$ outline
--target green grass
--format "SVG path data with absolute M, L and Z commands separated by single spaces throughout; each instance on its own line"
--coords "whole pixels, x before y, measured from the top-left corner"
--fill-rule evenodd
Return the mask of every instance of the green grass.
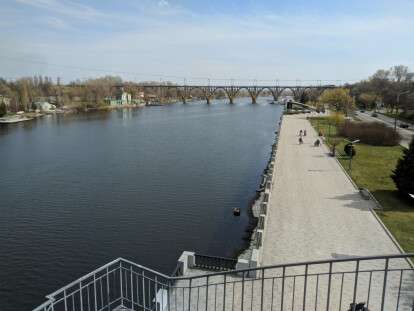
M 385 209 L 377 212 L 381 219 L 406 252 L 414 252 L 414 204 L 403 199 L 398 194 L 394 183 L 390 176 L 403 152 L 403 148 L 400 146 L 387 147 L 362 144 L 355 144 L 356 154 L 352 161 L 352 171 L 349 170 L 349 158 L 343 155 L 343 148 L 345 144 L 344 138 L 338 136 L 336 126 L 332 125 L 330 131 L 331 135 L 329 136 L 329 126 L 326 118 L 322 117 L 310 119 L 311 123 L 315 129 L 321 129 L 326 136 L 328 145 L 333 138 L 341 140 L 340 144 L 337 147 L 339 161 L 358 186 L 369 189 L 383 207 Z

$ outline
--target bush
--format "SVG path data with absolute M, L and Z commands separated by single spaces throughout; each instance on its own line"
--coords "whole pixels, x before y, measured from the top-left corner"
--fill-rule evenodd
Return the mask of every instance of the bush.
M 399 192 L 405 196 L 408 194 L 414 195 L 414 137 L 410 144 L 409 149 L 404 149 L 404 156 L 398 162 L 396 168 L 391 176 L 399 191 Z
M 331 114 L 328 118 L 330 124 L 334 124 L 338 126 L 344 123 L 345 119 L 344 115 L 342 113 L 334 112 L 336 113 L 331 113 Z
M 398 145 L 401 139 L 401 136 L 391 128 L 382 123 L 376 122 L 358 122 L 346 121 L 339 129 L 339 134 L 351 140 L 359 139 L 363 143 L 376 146 L 393 146 Z

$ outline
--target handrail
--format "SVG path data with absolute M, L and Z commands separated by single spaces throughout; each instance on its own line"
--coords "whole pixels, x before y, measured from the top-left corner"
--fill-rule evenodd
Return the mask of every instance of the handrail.
M 93 275 L 97 272 L 102 270 L 118 262 L 124 261 L 138 268 L 143 269 L 169 280 L 188 280 L 203 277 L 238 273 L 242 272 L 259 271 L 266 269 L 270 269 L 296 266 L 321 264 L 332 263 L 355 261 L 357 260 L 362 261 L 399 258 L 403 259 L 411 257 L 414 257 L 414 253 L 407 253 L 403 254 L 395 254 L 371 256 L 359 256 L 343 258 L 329 259 L 311 261 L 295 262 L 285 264 L 269 265 L 252 268 L 238 269 L 218 272 L 214 272 L 191 276 L 182 276 L 180 277 L 168 276 L 146 267 L 120 257 L 100 267 L 65 286 L 46 296 L 47 298 L 51 298 L 63 290 L 71 287 L 77 283 Z
M 238 269 L 229 271 L 215 272 L 197 275 L 186 277 L 170 277 L 171 280 L 186 280 L 195 279 L 203 277 L 208 277 L 227 274 L 231 274 L 244 272 L 257 271 L 262 271 L 262 270 L 278 268 L 299 266 L 308 265 L 324 264 L 331 263 L 345 262 L 356 261 L 363 261 L 383 259 L 393 259 L 398 258 L 405 259 L 410 257 L 414 257 L 414 253 L 407 253 L 403 254 L 391 254 L 387 255 L 367 256 L 359 256 L 343 258 L 330 259 L 310 261 L 296 262 L 284 264 L 270 265 L 253 268 Z
M 156 271 L 128 260 L 121 257 L 118 258 L 100 267 L 85 275 L 66 285 L 57 290 L 50 294 L 46 295 L 46 298 L 53 300 L 53 296 L 55 296 L 63 291 L 92 276 L 98 272 L 103 270 L 110 266 L 115 265 L 113 264 L 124 262 L 136 267 L 142 269 L 166 279 L 170 279 L 170 277 L 164 274 L 160 273 Z
M 406 270 L 414 271 L 409 264 L 409 258 L 414 257 L 414 253 L 407 253 L 403 254 L 397 254 L 370 256 L 357 256 L 351 257 L 319 260 L 298 262 L 263 266 L 252 268 L 239 269 L 208 273 L 201 274 L 190 276 L 169 276 L 120 257 L 106 264 L 83 276 L 52 293 L 46 296 L 48 300 L 33 310 L 38 311 L 47 311 L 56 304 L 66 302 L 67 297 L 74 296 L 72 290 L 75 286 L 79 286 L 80 295 L 80 302 L 82 305 L 82 289 L 89 288 L 90 284 L 82 284 L 83 281 L 93 276 L 94 292 L 95 296 L 97 283 L 102 288 L 103 282 L 101 278 L 96 279 L 96 275 L 106 271 L 106 278 L 113 271 L 119 270 L 120 280 L 115 282 L 121 282 L 121 294 L 120 299 L 126 301 L 129 297 L 122 294 L 122 283 L 127 281 L 127 274 L 130 275 L 130 291 L 132 291 L 133 286 L 133 274 L 137 283 L 140 276 L 144 285 L 144 277 L 148 278 L 148 286 L 155 286 L 155 288 L 168 289 L 176 288 L 177 291 L 181 286 L 175 287 L 172 285 L 181 280 L 189 281 L 191 291 L 192 280 L 203 278 L 208 280 L 215 276 L 223 276 L 225 284 L 227 275 L 242 275 L 242 282 L 245 282 L 245 276 L 253 277 L 253 280 L 261 280 L 263 286 L 265 271 L 269 269 L 283 269 L 282 279 L 292 277 L 285 273 L 287 267 L 309 267 L 313 265 L 329 264 L 331 268 L 336 263 L 357 262 L 357 267 L 355 271 L 342 271 L 337 273 L 344 275 L 344 273 L 363 273 L 364 270 L 359 270 L 360 262 L 380 260 L 385 262 L 385 268 L 377 270 L 366 270 L 368 272 L 383 271 L 387 274 L 393 270 L 388 267 L 388 262 L 392 259 L 404 259 L 411 268 L 411 269 L 400 268 L 395 271 L 401 271 L 400 284 L 401 287 L 402 271 Z M 299 274 L 291 275 L 294 277 L 302 277 L 307 278 L 313 275 L 306 269 L 304 274 Z M 327 273 L 322 271 L 314 275 L 333 275 L 336 273 L 331 270 Z M 143 272 L 133 271 L 134 267 L 139 269 Z M 226 260 L 233 260 L 228 258 L 222 258 Z M 149 274 L 144 276 L 144 272 Z M 110 266 L 111 272 L 108 271 Z M 276 278 L 272 275 L 272 279 Z M 109 286 L 108 282 L 105 286 Z M 122 280 L 124 276 L 126 279 Z M 185 286 L 182 288 L 189 288 Z M 164 281 L 160 280 L 161 277 Z M 143 289 L 145 291 L 145 285 Z
M 232 261 L 236 261 L 237 263 L 237 259 L 225 257 L 216 256 L 212 256 L 203 254 L 195 253 L 196 256 L 211 258 L 219 259 L 223 260 Z

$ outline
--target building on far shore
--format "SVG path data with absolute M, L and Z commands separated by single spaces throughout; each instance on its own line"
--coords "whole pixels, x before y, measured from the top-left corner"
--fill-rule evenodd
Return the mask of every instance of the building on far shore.
M 106 100 L 108 101 L 110 106 L 118 106 L 129 105 L 133 103 L 132 100 L 132 95 L 124 90 L 122 86 L 115 91 L 115 92 L 113 96 L 107 98 Z
M 34 103 L 35 106 L 38 110 L 46 112 L 53 111 L 56 109 L 56 105 L 50 103 L 45 101 L 39 101 Z
M 8 110 L 9 110 L 10 104 L 11 99 L 5 96 L 0 94 L 0 104 L 4 103 L 7 109 Z

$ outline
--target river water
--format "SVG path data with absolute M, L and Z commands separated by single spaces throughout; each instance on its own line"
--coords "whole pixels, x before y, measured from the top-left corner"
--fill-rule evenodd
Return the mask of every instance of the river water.
M 248 208 L 267 162 L 282 108 L 263 99 L 253 106 L 248 99 L 240 99 L 233 105 L 218 101 L 210 105 L 200 102 L 106 112 L 63 116 L 47 116 L 33 121 L 0 127 L 0 311 L 29 310 L 45 300 L 44 296 L 86 273 L 118 257 L 123 257 L 167 274 L 171 273 L 181 252 L 187 250 L 205 254 L 229 257 L 245 246 L 246 229 L 249 223 Z M 234 217 L 231 210 L 239 206 L 242 210 L 241 217 Z

